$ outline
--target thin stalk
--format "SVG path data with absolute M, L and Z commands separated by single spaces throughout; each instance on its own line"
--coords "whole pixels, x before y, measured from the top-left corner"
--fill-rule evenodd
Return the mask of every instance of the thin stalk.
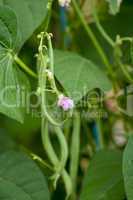
M 35 72 L 34 72 L 20 59 L 16 54 L 14 57 L 15 62 L 25 71 L 31 76 L 35 78 L 37 78 L 37 74 L 36 76 Z
M 51 17 L 52 9 L 53 0 L 49 0 L 47 6 L 47 13 L 46 18 L 44 23 L 45 25 L 44 31 L 45 33 L 48 29 L 48 28 L 50 21 Z
M 64 124 L 64 131 L 65 137 L 68 141 L 69 137 L 71 130 L 70 131 L 72 122 L 71 118 L 67 120 Z
M 52 145 L 50 141 L 48 130 L 48 121 L 43 118 L 42 121 L 42 128 L 41 133 L 43 146 L 48 156 L 48 157 L 53 165 L 56 166 L 60 163 L 58 163 L 57 155 L 56 155 L 54 150 L 53 149 Z
M 99 143 L 100 147 L 99 145 L 100 149 L 102 149 L 104 148 L 104 142 L 103 133 L 101 127 L 101 120 L 100 119 L 96 121 L 99 135 Z
M 88 24 L 87 24 L 85 19 L 80 10 L 80 8 L 79 8 L 76 0 L 72 0 L 73 4 L 73 5 L 78 16 L 83 26 L 86 31 L 86 32 L 92 41 L 96 49 L 99 54 L 101 59 L 107 68 L 109 73 L 112 77 L 114 77 L 114 73 L 110 64 L 107 57 L 106 56 L 102 48 L 96 38 L 93 32 Z
M 123 63 L 119 62 L 119 65 L 121 69 L 127 80 L 131 83 L 133 83 L 133 78 L 132 78 L 127 70 L 126 68 L 125 70 L 125 65 Z
M 67 195 L 65 199 L 68 200 L 66 199 L 70 199 L 69 198 L 72 194 L 72 182 L 70 177 L 66 170 L 64 169 L 62 173 L 62 178 L 65 186 L 66 192 Z
M 21 146 L 19 147 L 23 149 L 22 150 L 26 152 L 32 159 L 40 163 L 44 168 L 48 168 L 49 170 L 53 171 L 53 168 L 44 160 L 39 156 L 38 155 L 34 153 L 30 150 L 23 146 Z
M 74 113 L 73 125 L 73 129 L 71 142 L 70 159 L 70 175 L 73 185 L 73 193 L 72 198 L 75 199 L 76 191 L 77 182 L 77 178 L 79 162 L 79 158 L 80 144 L 80 114 L 77 112 Z
M 128 37 L 121 38 L 121 41 L 127 41 L 131 43 L 133 42 L 133 38 L 129 37 Z
M 96 11 L 94 8 L 93 14 L 95 21 L 97 27 L 99 31 L 103 37 L 109 44 L 111 47 L 114 47 L 115 43 L 112 39 L 106 32 L 100 23 L 100 22 L 97 15 Z
M 61 151 L 61 157 L 60 162 L 62 166 L 62 170 L 65 166 L 68 158 L 68 148 L 67 144 L 66 139 L 60 127 L 55 126 L 54 128 L 56 133 L 56 135 L 60 144 L 60 149 L 61 147 L 60 153 Z
M 40 157 L 37 155 L 33 153 L 30 153 L 30 157 L 31 156 L 33 160 L 37 161 L 43 166 L 47 168 L 52 171 L 53 171 L 53 168 Z
M 128 73 L 128 69 L 126 69 L 126 66 L 122 63 L 121 58 L 123 54 L 122 55 L 122 51 L 121 50 L 121 55 L 115 58 L 118 60 L 116 60 L 118 65 L 121 69 L 123 73 L 127 80 L 131 83 L 133 83 L 133 79 L 129 72 Z M 116 44 L 121 45 L 122 45 L 123 40 L 124 41 L 129 42 L 132 46 L 133 39 L 129 37 L 120 38 L 119 34 L 116 39 Z

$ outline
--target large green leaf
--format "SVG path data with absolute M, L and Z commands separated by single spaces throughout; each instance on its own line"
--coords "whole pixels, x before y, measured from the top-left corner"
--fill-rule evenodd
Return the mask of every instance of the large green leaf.
M 5 129 L 1 129 L 0 127 L 0 153 L 3 152 L 7 151 L 8 150 L 12 150 L 16 148 L 17 148 L 17 146 L 15 142 L 14 143 L 14 139 L 13 141 L 12 139 Z
M 13 54 L 14 42 L 16 41 L 17 35 L 17 20 L 16 16 L 13 11 L 9 8 L 5 6 L 0 6 L 0 112 L 10 117 L 19 121 L 19 122 L 23 122 L 24 116 L 24 108 L 22 108 L 22 106 L 21 102 L 22 98 L 20 97 L 22 93 L 22 90 L 26 94 L 30 87 L 29 82 L 27 78 L 23 72 L 21 72 L 14 62 L 13 58 L 14 52 Z
M 9 48 L 13 48 L 13 46 L 16 40 L 17 36 L 17 19 L 15 13 L 9 8 L 5 6 L 0 6 L 0 43 L 5 47 Z
M 81 200 L 123 200 L 124 198 L 124 189 L 122 173 L 122 154 L 121 152 L 113 151 L 101 151 L 97 153 L 96 154 L 90 165 L 88 169 L 88 172 L 85 178 L 81 195 Z
M 132 200 L 133 198 L 133 136 L 131 136 L 124 152 L 123 165 L 123 169 L 124 181 L 126 193 L 128 200 Z
M 75 53 L 56 51 L 55 52 L 55 73 L 57 78 L 63 86 L 67 93 L 76 101 L 80 100 L 87 92 L 95 88 L 99 88 L 104 91 L 107 91 L 111 89 L 111 84 L 105 73 L 100 69 L 100 67 L 95 65 L 95 64 L 88 60 L 80 56 Z
M 49 200 L 49 194 L 48 189 L 44 175 L 42 174 L 40 170 L 34 162 L 28 157 L 24 154 L 23 154 L 19 152 L 12 151 L 0 154 L 0 199 L 2 200 L 6 199 L 7 200 L 16 200 L 14 199 L 21 200 Z
M 46 15 L 47 8 L 47 4 L 48 0 L 0 0 L 0 5 L 4 5 L 10 7 L 15 13 L 17 17 L 18 23 L 18 30 L 19 32 L 16 45 L 18 49 L 19 48 L 24 44 L 24 43 L 32 34 L 35 30 L 43 21 Z M 9 21 L 9 23 L 12 21 L 12 17 Z M 1 14 L 0 16 L 1 18 Z
M 22 93 L 23 91 L 23 96 L 24 94 L 25 96 L 30 88 L 29 82 L 27 78 L 24 73 L 19 70 L 19 69 L 14 63 L 10 54 L 11 53 L 8 54 L 4 48 L 0 46 L 0 53 L 1 51 L 0 58 L 0 112 L 6 115 L 11 118 L 15 119 L 18 121 L 23 122 L 24 118 L 24 107 L 27 105 L 22 105 Z

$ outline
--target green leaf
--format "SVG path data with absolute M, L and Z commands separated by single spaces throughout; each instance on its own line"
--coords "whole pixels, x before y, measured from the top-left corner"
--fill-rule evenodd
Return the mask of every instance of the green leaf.
M 14 46 L 17 36 L 17 20 L 16 16 L 13 11 L 9 8 L 5 6 L 0 6 L 0 112 L 6 115 L 11 118 L 15 119 L 20 122 L 23 122 L 24 118 L 24 108 L 22 108 L 21 98 L 22 92 L 23 91 L 26 95 L 30 87 L 29 82 L 27 78 L 23 72 L 21 72 L 14 62 L 13 57 L 14 55 L 13 50 Z
M 64 88 L 68 94 L 70 96 L 76 101 L 80 100 L 87 92 L 95 88 L 99 88 L 104 91 L 107 91 L 111 89 L 111 84 L 109 80 L 106 75 L 100 68 L 90 61 L 82 57 L 75 53 L 56 51 L 55 52 L 55 74 L 57 78 Z
M 7 6 L 12 9 L 15 13 L 17 17 L 18 23 L 18 30 L 19 32 L 16 45 L 17 48 L 20 49 L 24 43 L 33 33 L 36 29 L 43 21 L 46 15 L 47 9 L 47 4 L 48 0 L 0 0 L 0 5 L 4 5 Z M 10 19 L 9 23 L 11 23 L 11 20 L 13 19 Z
M 15 13 L 9 8 L 5 6 L 0 6 L 0 43 L 6 47 L 11 48 L 13 48 L 13 46 L 16 40 L 17 36 L 17 19 Z
M 128 143 L 125 149 L 123 159 L 123 169 L 124 181 L 126 193 L 128 200 L 132 200 L 133 198 L 133 137 L 132 135 L 129 139 Z
M 0 112 L 4 114 L 13 119 L 15 119 L 20 122 L 23 122 L 24 118 L 24 105 L 22 105 L 22 91 L 25 96 L 27 94 L 30 88 L 30 85 L 28 80 L 24 73 L 20 71 L 18 67 L 14 64 L 13 59 L 11 54 L 6 51 L 8 50 L 0 46 Z
M 91 162 L 90 166 L 89 166 L 87 174 L 84 181 L 83 188 L 81 195 L 81 200 L 123 200 L 124 198 L 124 189 L 122 173 L 122 153 L 118 151 L 111 151 L 105 150 L 107 151 L 101 151 L 97 153 L 96 154 Z
M 118 13 L 120 9 L 120 6 L 122 2 L 122 0 L 106 0 L 109 4 L 110 14 L 114 15 Z
M 30 143 L 31 143 L 32 140 L 33 142 L 33 138 L 35 138 L 37 132 L 40 128 L 40 125 L 41 121 L 39 117 L 37 117 L 33 116 L 32 111 L 30 114 L 26 115 L 25 116 L 23 124 L 21 124 L 14 120 L 7 118 L 4 120 L 4 125 L 6 128 L 6 129 L 10 134 L 12 136 L 18 141 L 22 141 L 20 142 L 24 144 L 27 143 L 25 144 Z M 1 137 L 0 139 L 1 141 Z M 0 145 L 1 147 L 1 143 Z
M 17 147 L 16 143 L 12 139 L 8 133 L 5 129 L 0 128 L 0 153 L 4 152 L 8 150 L 12 150 L 17 148 Z
M 17 199 L 18 200 L 49 200 L 49 194 L 48 189 L 45 178 L 40 170 L 37 166 L 29 157 L 22 153 L 13 151 L 12 151 L 0 154 L 0 199 L 13 200 Z

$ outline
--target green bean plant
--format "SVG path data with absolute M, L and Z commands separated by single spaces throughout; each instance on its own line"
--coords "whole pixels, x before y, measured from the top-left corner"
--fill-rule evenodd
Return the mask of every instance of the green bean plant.
M 133 200 L 133 125 L 132 121 L 133 117 L 133 31 L 132 27 L 133 7 L 133 2 L 129 0 L 92 0 L 22 0 L 0 0 L 0 117 L 1 121 L 0 134 L 0 200 L 54 200 L 58 199 L 73 200 Z

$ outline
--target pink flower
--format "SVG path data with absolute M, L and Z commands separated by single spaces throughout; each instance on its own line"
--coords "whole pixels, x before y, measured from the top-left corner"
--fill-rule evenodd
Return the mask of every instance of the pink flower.
M 61 94 L 59 97 L 57 104 L 57 105 L 63 109 L 65 111 L 69 111 L 67 110 L 73 109 L 74 105 L 74 104 L 73 100 L 68 97 L 66 97 Z

